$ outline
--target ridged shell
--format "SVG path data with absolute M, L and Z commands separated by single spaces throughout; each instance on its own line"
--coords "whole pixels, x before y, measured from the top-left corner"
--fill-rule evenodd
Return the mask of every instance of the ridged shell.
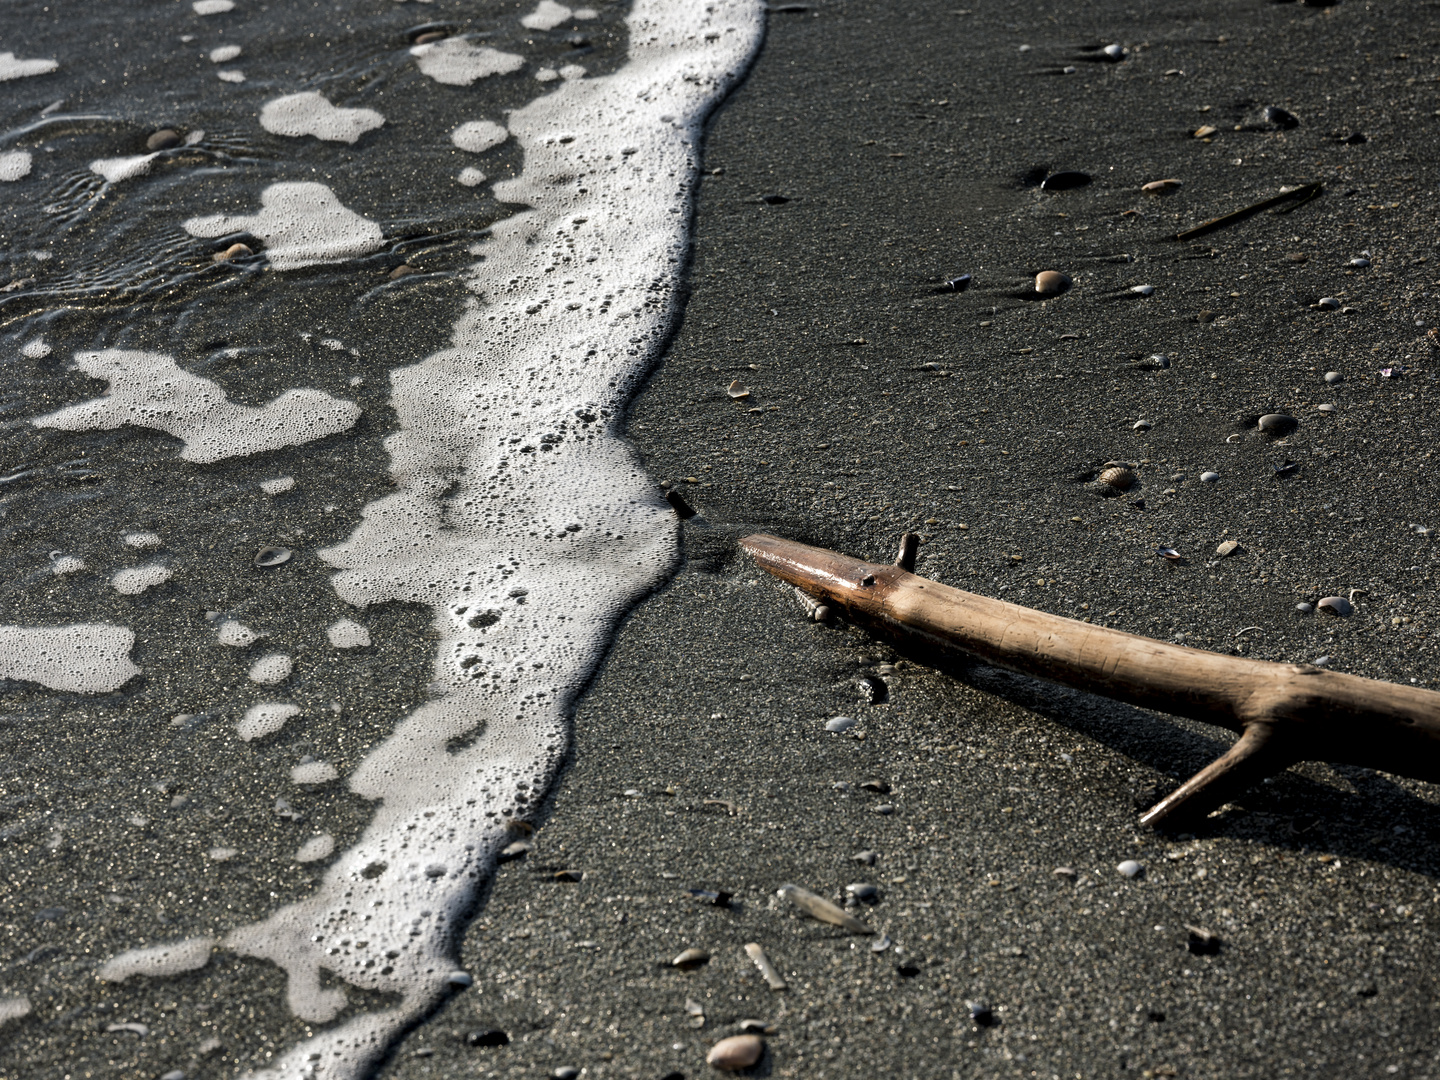
M 1111 467 L 1101 472 L 1097 478 L 1097 482 L 1121 491 L 1127 490 L 1133 486 L 1137 478 L 1135 473 L 1128 468 L 1118 467 Z

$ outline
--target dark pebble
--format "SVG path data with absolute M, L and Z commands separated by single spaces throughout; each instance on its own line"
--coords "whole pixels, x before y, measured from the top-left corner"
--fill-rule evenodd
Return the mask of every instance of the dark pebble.
M 390 280 L 396 280 L 420 272 L 417 268 L 406 263 L 403 263 L 392 270 L 388 276 Z
M 772 193 L 761 196 L 761 201 L 769 205 L 783 205 L 791 200 L 787 197 L 776 193 Z
M 510 1037 L 504 1032 L 498 1029 L 484 1029 L 468 1033 L 465 1038 L 467 1045 L 474 1047 L 498 1047 L 510 1044 Z
M 1067 170 L 1048 175 L 1040 184 L 1042 190 L 1051 191 L 1060 191 L 1076 189 L 1088 185 L 1092 182 L 1092 178 L 1089 174 L 1079 171 Z
M 182 139 L 178 132 L 172 129 L 161 129 L 149 136 L 146 142 L 146 149 L 152 152 L 167 150 L 181 145 Z

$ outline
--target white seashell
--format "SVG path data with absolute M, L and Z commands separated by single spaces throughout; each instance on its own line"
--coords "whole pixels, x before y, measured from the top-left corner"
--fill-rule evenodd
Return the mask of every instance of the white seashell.
M 809 891 L 792 884 L 786 884 L 777 891 L 777 895 L 788 900 L 807 914 L 820 921 L 840 927 L 852 933 L 870 935 L 875 931 L 833 903 Z
M 1116 868 L 1119 873 L 1128 878 L 1137 878 L 1143 874 L 1144 868 L 1142 864 L 1134 860 L 1125 860 L 1118 864 Z
M 843 732 L 855 726 L 857 722 L 854 718 L 846 716 L 837 716 L 826 722 L 824 730 L 836 733 Z
M 1156 290 L 1153 285 L 1145 284 L 1141 284 L 1130 287 L 1131 292 L 1147 297 L 1153 295 Z
M 671 962 L 672 967 L 683 969 L 688 969 L 700 966 L 710 960 L 711 955 L 708 951 L 698 948 L 688 948 L 676 956 Z
M 1146 194 L 1153 195 L 1169 195 L 1179 190 L 1183 185 L 1183 181 L 1173 178 L 1168 178 L 1150 182 L 1142 185 L 1141 191 Z
M 729 1037 L 721 1040 L 712 1047 L 707 1055 L 707 1064 L 724 1071 L 736 1071 L 749 1068 L 759 1061 L 764 1052 L 765 1043 L 758 1035 L 744 1034 Z
M 1354 609 L 1350 601 L 1343 597 L 1335 596 L 1331 596 L 1321 599 L 1317 604 L 1317 609 L 1331 615 L 1346 617 L 1352 614 Z

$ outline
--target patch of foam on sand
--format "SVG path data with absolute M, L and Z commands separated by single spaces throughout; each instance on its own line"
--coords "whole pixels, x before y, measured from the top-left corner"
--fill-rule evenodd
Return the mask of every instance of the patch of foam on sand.
M 50 73 L 58 69 L 58 61 L 51 59 L 18 59 L 14 52 L 0 52 L 0 81 L 5 81 Z
M 313 136 L 324 141 L 355 143 L 363 135 L 384 125 L 384 116 L 369 108 L 344 108 L 336 106 L 318 92 L 311 91 L 284 96 L 268 102 L 262 108 L 259 119 L 262 127 L 273 134 L 289 137 Z
M 119 570 L 111 577 L 111 584 L 115 591 L 123 595 L 137 595 L 170 579 L 173 575 L 173 570 L 161 563 L 153 562 Z
M 422 73 L 437 82 L 448 85 L 468 85 L 478 80 L 496 75 L 512 73 L 521 69 L 526 63 L 521 56 L 503 52 L 487 46 L 477 46 L 461 37 L 453 37 L 412 47 L 410 51 Z
M 166 977 L 200 969 L 208 963 L 215 940 L 208 937 L 197 937 L 176 942 L 128 951 L 109 960 L 98 969 L 97 976 L 101 981 L 119 983 L 135 975 L 154 977 Z
M 300 707 L 289 703 L 266 702 L 253 705 L 236 724 L 237 735 L 244 741 L 250 741 L 267 736 L 281 730 L 286 721 L 301 712 Z
M 452 132 L 451 141 L 457 148 L 469 152 L 480 153 L 499 145 L 509 137 L 509 133 L 505 127 L 491 121 L 474 121 L 462 124 Z
M 244 231 L 264 240 L 269 261 L 273 269 L 284 271 L 320 263 L 342 261 L 378 251 L 384 240 L 379 225 L 345 207 L 329 187 L 317 181 L 275 183 L 261 192 L 261 209 L 256 215 L 215 215 L 186 220 L 183 227 L 193 236 L 211 238 Z
M 27 996 L 18 996 L 0 997 L 0 1027 L 9 1021 L 21 1019 L 31 1013 L 31 1004 Z
M 136 637 L 129 628 L 105 624 L 74 624 L 48 627 L 0 626 L 0 678 L 34 682 L 54 690 L 85 693 L 98 693 L 116 690 L 142 670 L 128 658 Z
M 343 649 L 365 647 L 371 645 L 371 636 L 367 627 L 350 619 L 341 619 L 330 626 L 327 630 L 327 637 L 333 647 Z
M 32 168 L 32 156 L 28 151 L 16 150 L 0 153 L 0 182 L 16 182 L 28 175 Z
M 346 1008 L 346 984 L 396 998 L 390 1009 L 353 1014 L 275 1058 L 258 1077 L 359 1080 L 384 1058 L 394 1041 L 443 1000 L 455 962 L 456 937 L 499 851 L 545 796 L 566 751 L 571 711 L 625 611 L 670 574 L 677 559 L 675 518 L 617 429 L 615 421 L 661 351 L 679 313 L 678 279 L 686 262 L 703 123 L 752 60 L 764 22 L 760 0 L 637 0 L 629 14 L 629 62 L 615 74 L 565 83 L 509 116 L 509 130 L 525 153 L 523 174 L 496 186 L 499 200 L 532 208 L 495 224 L 466 280 L 476 299 L 454 327 L 450 346 L 392 374 L 392 402 L 400 428 L 386 440 L 396 491 L 366 506 L 350 539 L 324 552 L 341 598 L 358 607 L 400 600 L 429 605 L 440 638 L 431 699 L 407 717 L 347 778 L 351 790 L 378 804 L 363 838 L 330 863 L 315 894 L 227 937 L 228 946 L 285 968 L 290 1008 L 310 1024 L 329 1024 Z M 452 751 L 453 740 L 467 734 L 474 742 Z
M 90 171 L 102 177 L 110 184 L 117 183 L 147 174 L 154 160 L 162 155 L 157 152 L 148 154 L 96 160 L 90 164 Z
M 521 18 L 521 24 L 528 29 L 546 31 L 553 29 L 573 17 L 573 10 L 552 0 L 541 0 L 536 9 L 529 14 Z
M 291 389 L 261 408 L 232 403 L 218 384 L 180 369 L 172 356 L 157 353 L 113 349 L 75 354 L 75 367 L 109 384 L 108 394 L 33 419 L 35 426 L 73 431 L 117 428 L 126 424 L 163 431 L 185 442 L 180 457 L 188 461 L 207 463 L 302 444 L 350 429 L 361 415 L 359 405 L 314 389 Z
M 229 12 L 235 8 L 234 0 L 194 0 L 192 8 L 196 14 L 204 16 Z

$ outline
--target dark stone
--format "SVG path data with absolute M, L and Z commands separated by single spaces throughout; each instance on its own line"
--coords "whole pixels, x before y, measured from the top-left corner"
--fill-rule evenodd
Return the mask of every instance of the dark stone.
M 499 1047 L 508 1045 L 510 1041 L 509 1035 L 498 1029 L 482 1029 L 468 1033 L 465 1037 L 465 1042 L 472 1047 Z
M 1042 190 L 1051 191 L 1058 191 L 1071 190 L 1088 185 L 1092 182 L 1092 178 L 1089 174 L 1079 171 L 1062 171 L 1048 175 L 1040 184 Z
M 791 200 L 787 197 L 776 193 L 772 193 L 761 196 L 761 201 L 769 205 L 783 205 Z
M 152 152 L 167 150 L 182 144 L 182 138 L 175 130 L 166 128 L 156 131 L 147 139 L 146 148 Z

